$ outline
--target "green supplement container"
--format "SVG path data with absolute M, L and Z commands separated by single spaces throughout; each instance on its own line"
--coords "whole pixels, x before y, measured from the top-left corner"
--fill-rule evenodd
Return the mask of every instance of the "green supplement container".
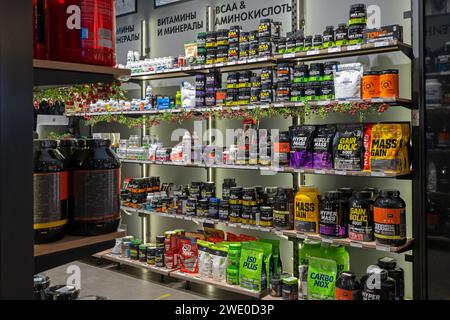
M 227 283 L 230 285 L 239 285 L 239 267 L 234 265 L 229 265 L 227 268 Z
M 237 244 L 230 244 L 228 247 L 228 265 L 230 266 L 234 266 L 238 267 L 239 265 L 240 258 L 241 254 L 241 244 L 239 243 L 235 243 Z
M 344 271 L 349 271 L 350 269 L 350 259 L 349 254 L 344 246 L 342 246 L 330 245 L 330 246 L 324 248 L 324 256 L 326 259 L 330 259 L 336 261 L 337 269 L 337 273 L 338 275 Z
M 289 277 L 282 280 L 283 285 L 282 286 L 282 299 L 285 300 L 298 300 L 298 279 L 294 277 Z

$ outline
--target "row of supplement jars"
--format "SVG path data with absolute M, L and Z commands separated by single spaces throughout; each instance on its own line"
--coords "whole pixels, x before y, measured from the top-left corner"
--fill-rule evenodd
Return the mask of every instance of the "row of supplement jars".
M 89 139 L 85 140 L 34 140 L 34 233 L 35 243 L 39 244 L 52 242 L 62 239 L 66 233 L 81 236 L 92 236 L 114 232 L 118 228 L 120 220 L 120 161 L 110 148 L 112 141 L 101 139 Z

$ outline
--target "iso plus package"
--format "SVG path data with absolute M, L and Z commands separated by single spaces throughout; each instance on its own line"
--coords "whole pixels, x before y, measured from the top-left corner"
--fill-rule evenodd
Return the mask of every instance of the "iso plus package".
M 317 132 L 314 138 L 313 147 L 313 169 L 333 169 L 333 140 L 336 133 L 336 125 L 325 125 L 318 127 Z
M 313 143 L 316 131 L 316 126 L 310 125 L 304 125 L 302 126 L 296 126 L 290 127 L 291 150 L 290 165 L 293 168 L 313 168 Z
M 333 66 L 334 72 L 334 78 L 335 100 L 356 100 L 361 99 L 361 88 L 363 73 L 363 65 L 360 63 L 349 63 L 347 64 L 342 64 Z
M 333 151 L 334 169 L 339 170 L 358 171 L 362 170 L 363 164 L 363 146 L 364 124 L 343 124 L 341 125 L 337 125 L 333 145 Z
M 410 142 L 410 127 L 409 123 L 382 123 L 371 125 L 370 142 L 370 149 L 369 158 L 370 168 L 365 163 L 365 170 L 394 173 L 405 173 L 410 171 L 410 162 L 409 158 Z M 367 161 L 367 157 L 365 157 L 365 162 Z

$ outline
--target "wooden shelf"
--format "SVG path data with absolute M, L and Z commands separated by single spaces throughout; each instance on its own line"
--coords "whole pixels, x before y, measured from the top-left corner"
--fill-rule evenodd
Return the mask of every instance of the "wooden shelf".
M 170 277 L 173 278 L 186 281 L 200 284 L 205 285 L 210 285 L 220 289 L 248 296 L 259 299 L 263 298 L 267 295 L 267 291 L 259 292 L 246 289 L 239 287 L 241 286 L 230 285 L 225 282 L 219 282 L 209 278 L 199 277 L 198 274 L 190 274 L 184 273 L 180 271 L 175 271 L 170 273 Z
M 61 240 L 53 243 L 37 245 L 34 246 L 35 266 L 35 272 L 37 273 L 74 261 L 90 256 L 96 253 L 113 247 L 115 243 L 115 239 L 126 236 L 126 231 L 118 231 L 108 234 L 90 237 L 85 237 L 67 236 Z
M 47 244 L 34 245 L 34 256 L 37 257 L 61 252 L 82 247 L 90 246 L 98 244 L 103 242 L 117 239 L 126 236 L 126 231 L 118 231 L 116 232 L 98 236 L 88 237 L 66 236 L 65 238 L 59 241 Z
M 408 239 L 405 245 L 398 247 L 392 247 L 380 245 L 377 245 L 375 241 L 374 242 L 370 242 L 354 241 L 347 238 L 343 239 L 321 236 L 320 234 L 306 233 L 302 233 L 292 230 L 282 232 L 289 238 L 306 239 L 310 239 L 319 241 L 324 243 L 335 244 L 344 246 L 351 247 L 366 249 L 370 249 L 379 251 L 397 253 L 401 253 L 407 251 L 412 250 L 413 243 L 413 239 Z
M 123 69 L 101 66 L 57 61 L 43 60 L 37 60 L 33 60 L 34 72 L 34 80 L 36 86 L 57 86 L 77 84 L 82 84 L 106 82 L 112 82 L 115 80 L 128 80 L 131 75 L 131 70 L 127 69 Z
M 177 269 L 173 269 L 161 268 L 147 264 L 142 262 L 121 257 L 120 255 L 116 255 L 111 253 L 109 249 L 105 251 L 101 252 L 94 255 L 94 257 L 122 264 L 127 265 L 134 267 L 143 268 L 151 271 L 155 273 L 160 274 L 164 276 L 169 276 L 171 272 L 176 270 Z
M 204 112 L 210 112 L 226 110 L 245 110 L 275 108 L 298 108 L 303 107 L 307 104 L 303 102 L 297 102 L 275 103 L 277 102 L 269 104 L 261 104 L 227 107 L 210 107 L 186 109 L 178 109 L 156 110 L 157 109 L 138 111 L 113 111 L 91 112 L 87 112 L 67 113 L 66 117 L 91 117 L 109 115 L 122 115 L 132 117 L 147 115 L 187 112 L 191 113 L 200 114 Z M 382 105 L 385 104 L 391 106 L 400 106 L 411 109 L 412 107 L 412 101 L 408 99 L 372 99 L 368 100 L 337 101 L 311 101 L 307 103 L 312 108 L 320 106 L 325 106 L 335 104 L 346 104 L 355 102 L 360 103 L 366 103 Z

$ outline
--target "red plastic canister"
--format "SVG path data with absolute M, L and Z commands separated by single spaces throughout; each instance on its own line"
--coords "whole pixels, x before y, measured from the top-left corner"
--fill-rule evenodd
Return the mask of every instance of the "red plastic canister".
M 115 32 L 115 9 L 114 0 L 45 0 L 45 9 L 46 43 L 50 60 L 62 61 L 110 66 L 116 65 L 115 48 L 116 35 Z

